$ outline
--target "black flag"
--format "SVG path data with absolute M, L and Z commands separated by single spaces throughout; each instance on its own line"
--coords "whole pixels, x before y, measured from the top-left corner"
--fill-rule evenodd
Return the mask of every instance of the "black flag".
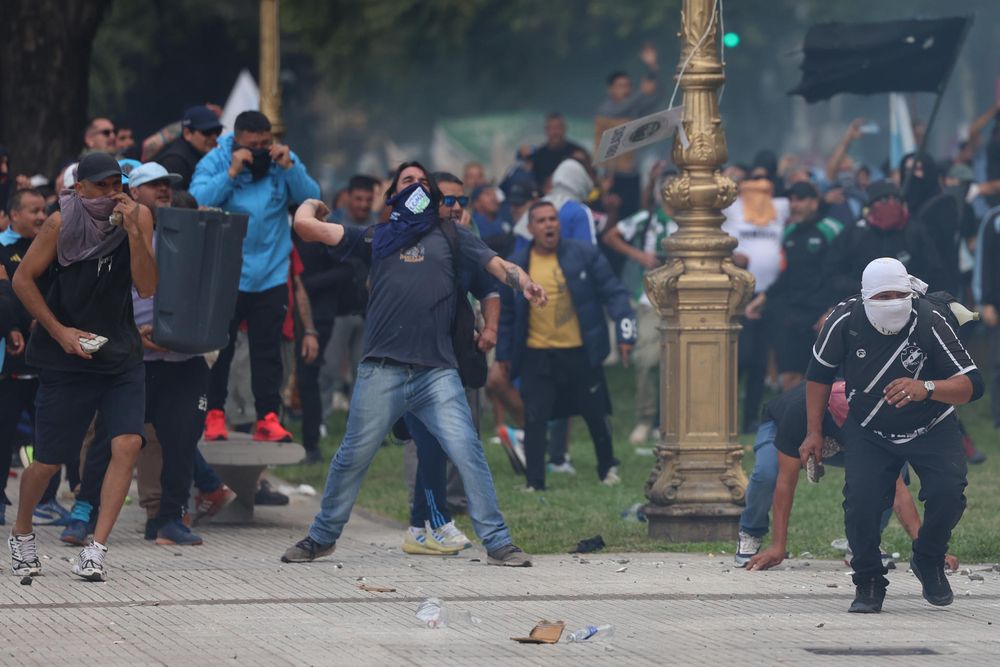
M 871 23 L 829 23 L 812 26 L 807 33 L 803 49 L 805 57 L 801 67 L 803 73 L 801 83 L 789 93 L 802 95 L 809 103 L 829 98 L 838 93 L 870 94 L 890 92 L 942 92 L 971 22 L 972 18 L 956 17 L 930 20 L 911 20 Z

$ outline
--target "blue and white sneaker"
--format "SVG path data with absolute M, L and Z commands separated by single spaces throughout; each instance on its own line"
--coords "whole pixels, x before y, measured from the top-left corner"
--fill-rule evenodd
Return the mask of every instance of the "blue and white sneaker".
M 472 547 L 472 542 L 463 532 L 456 527 L 453 520 L 441 526 L 433 531 L 438 543 L 448 547 L 457 547 L 461 550 Z M 425 531 L 430 531 L 431 527 L 429 522 L 425 522 Z
M 464 547 L 458 546 L 447 546 L 441 542 L 441 538 L 432 529 L 410 527 L 406 532 L 402 549 L 405 553 L 413 555 L 450 555 L 457 554 Z
M 68 525 L 71 519 L 70 511 L 61 506 L 54 498 L 46 503 L 39 504 L 35 509 L 33 515 L 33 525 L 45 525 L 64 526 Z
M 745 567 L 752 557 L 759 552 L 762 544 L 763 538 L 750 535 L 740 530 L 739 535 L 739 540 L 734 560 L 735 565 L 739 567 Z

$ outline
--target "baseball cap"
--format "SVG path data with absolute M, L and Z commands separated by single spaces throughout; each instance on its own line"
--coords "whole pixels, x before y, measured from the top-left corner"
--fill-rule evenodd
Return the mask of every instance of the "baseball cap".
M 788 189 L 787 194 L 789 198 L 804 199 L 819 198 L 819 194 L 817 189 L 812 183 L 804 181 L 800 181 L 791 185 Z
M 210 109 L 206 106 L 195 106 L 187 109 L 184 113 L 182 121 L 182 127 L 198 131 L 217 130 L 221 131 L 222 125 L 217 115 Z
M 114 175 L 121 176 L 122 170 L 117 160 L 111 155 L 102 151 L 89 153 L 80 160 L 76 170 L 76 180 L 96 182 Z
M 894 197 L 898 199 L 903 199 L 899 188 L 893 181 L 883 180 L 870 184 L 866 191 L 868 202 L 872 203 L 880 199 L 890 197 Z
M 128 158 L 118 159 L 118 162 L 122 172 L 122 183 L 124 185 L 129 183 L 129 176 L 133 170 L 141 166 L 141 162 L 137 160 Z
M 154 162 L 148 162 L 132 170 L 129 176 L 129 185 L 131 189 L 148 183 L 165 179 L 169 179 L 172 185 L 179 182 L 183 179 L 180 175 L 173 173 L 169 173 L 161 164 Z

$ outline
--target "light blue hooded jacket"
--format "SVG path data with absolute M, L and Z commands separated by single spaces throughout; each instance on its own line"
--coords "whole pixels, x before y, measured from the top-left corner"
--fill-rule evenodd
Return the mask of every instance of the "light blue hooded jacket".
M 207 154 L 198 162 L 189 190 L 200 206 L 217 207 L 230 212 L 249 214 L 248 231 L 243 243 L 243 262 L 239 288 L 240 292 L 260 292 L 286 283 L 289 276 L 289 260 L 292 249 L 292 243 L 288 215 L 289 206 L 311 198 L 320 198 L 320 189 L 316 181 L 311 178 L 295 153 L 289 153 L 294 164 L 286 170 L 273 162 L 266 177 L 255 182 L 246 168 L 231 180 L 228 175 L 234 139 L 232 133 L 219 138 L 218 146 Z

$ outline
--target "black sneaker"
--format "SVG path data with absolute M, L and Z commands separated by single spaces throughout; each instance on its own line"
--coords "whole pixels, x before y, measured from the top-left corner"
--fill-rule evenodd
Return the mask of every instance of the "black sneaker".
M 919 567 L 915 558 L 911 558 L 910 567 L 913 573 L 921 583 L 923 597 L 931 604 L 937 606 L 947 606 L 953 602 L 953 593 L 944 571 L 943 563 L 932 565 L 925 564 Z
M 848 611 L 851 613 L 877 613 L 881 612 L 886 592 L 886 587 L 874 579 L 856 586 L 856 595 L 854 600 Z
M 512 544 L 509 544 L 494 551 L 488 552 L 488 557 L 487 561 L 489 565 L 505 566 L 510 567 L 531 567 L 532 563 L 529 556 L 518 547 Z
M 273 489 L 267 480 L 261 480 L 257 491 L 254 498 L 254 504 L 264 506 L 281 506 L 290 504 L 288 496 Z
M 311 537 L 307 536 L 286 551 L 281 558 L 281 561 L 287 563 L 310 562 L 316 559 L 333 553 L 335 549 L 335 544 L 323 545 L 315 541 Z

